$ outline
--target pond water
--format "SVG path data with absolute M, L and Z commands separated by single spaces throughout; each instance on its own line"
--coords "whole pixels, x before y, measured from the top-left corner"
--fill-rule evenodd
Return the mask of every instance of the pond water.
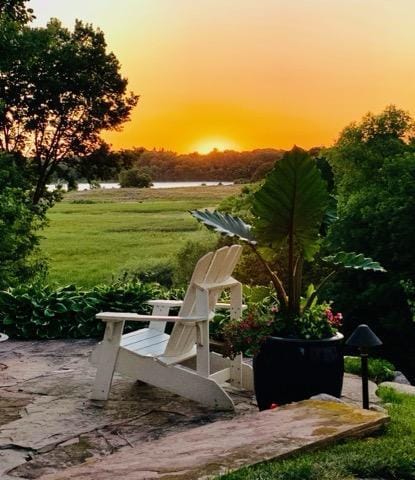
M 193 187 L 202 186 L 213 186 L 221 184 L 222 185 L 233 185 L 233 182 L 205 181 L 175 181 L 171 182 L 153 182 L 152 188 L 156 189 L 165 188 Z M 119 183 L 104 182 L 100 183 L 101 188 L 106 189 L 116 189 L 120 188 Z M 91 189 L 89 183 L 78 183 L 78 191 L 82 191 Z M 56 184 L 51 184 L 47 186 L 49 191 L 52 191 L 56 189 Z M 66 190 L 67 186 L 63 183 L 63 189 Z

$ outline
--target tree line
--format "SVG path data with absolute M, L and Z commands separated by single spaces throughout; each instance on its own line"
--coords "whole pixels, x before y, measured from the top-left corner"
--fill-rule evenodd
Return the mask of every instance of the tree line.
M 118 181 L 120 172 L 133 169 L 147 175 L 154 181 L 234 181 L 247 182 L 256 181 L 264 177 L 282 155 L 284 150 L 268 149 L 259 149 L 241 152 L 231 150 L 225 151 L 214 151 L 203 155 L 196 152 L 187 154 L 179 154 L 175 152 L 166 150 L 148 150 L 141 148 L 136 148 L 114 152 L 107 146 L 102 146 L 100 149 L 87 156 L 73 159 L 63 162 L 56 171 L 53 180 L 75 181 L 85 181 L 89 183 L 96 181 Z

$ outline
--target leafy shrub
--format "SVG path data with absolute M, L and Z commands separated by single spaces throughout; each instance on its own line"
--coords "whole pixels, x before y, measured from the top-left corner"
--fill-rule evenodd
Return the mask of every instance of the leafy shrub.
M 369 358 L 368 365 L 368 370 L 369 378 L 375 382 L 380 383 L 384 381 L 388 381 L 393 380 L 395 375 L 394 373 L 396 369 L 394 365 L 388 361 L 380 358 Z M 359 357 L 345 356 L 345 372 L 357 375 L 361 375 L 361 361 Z
M 41 273 L 45 273 L 47 267 L 46 262 L 41 256 L 39 248 L 39 237 L 37 233 L 46 224 L 45 213 L 46 206 L 33 206 L 32 201 L 32 188 L 29 171 L 24 159 L 19 157 L 0 153 L 0 288 L 5 288 L 11 285 L 15 285 L 23 281 L 31 281 Z
M 101 337 L 105 325 L 94 316 L 101 311 L 122 311 L 142 313 L 149 313 L 149 308 L 145 303 L 148 299 L 161 298 L 168 298 L 168 292 L 157 285 L 130 281 L 126 283 L 117 283 L 95 287 L 90 290 L 82 290 L 73 285 L 55 289 L 48 285 L 44 286 L 35 284 L 17 287 L 0 292 L 0 330 L 17 339 L 46 339 L 69 338 Z M 139 325 L 134 324 L 134 329 Z
M 77 199 L 69 202 L 69 203 L 74 204 L 95 204 L 100 202 L 98 202 L 93 200 L 87 199 Z
M 89 184 L 91 190 L 96 189 L 101 189 L 101 184 L 96 180 L 91 180 Z
M 406 281 L 401 281 L 401 285 L 406 295 L 407 299 L 406 299 L 411 313 L 412 319 L 415 323 L 415 285 L 413 281 L 408 280 Z
M 230 320 L 229 310 L 218 310 L 214 318 L 210 323 L 210 337 L 219 341 L 224 342 L 224 353 L 228 356 L 232 357 L 241 352 L 248 356 L 252 356 L 256 353 L 261 342 L 264 338 L 272 333 L 269 322 L 269 316 L 271 309 L 277 301 L 274 290 L 268 287 L 260 286 L 251 287 L 244 285 L 244 300 L 248 307 L 243 313 L 242 317 L 242 321 L 236 320 Z M 222 298 L 221 301 L 227 302 L 229 298 Z
M 119 280 L 123 282 L 128 281 L 148 283 L 157 283 L 162 286 L 167 288 L 171 288 L 173 284 L 173 278 L 175 270 L 175 265 L 170 261 L 160 261 L 160 262 L 152 264 L 151 267 L 131 269 L 124 270 L 120 276 Z
M 204 240 L 204 242 L 188 240 L 185 244 L 178 252 L 176 258 L 176 265 L 174 266 L 173 279 L 174 286 L 183 286 L 187 285 L 190 279 L 197 261 L 205 254 L 217 248 L 217 240 L 213 236 L 211 240 Z
M 146 173 L 141 171 L 142 170 L 135 168 L 130 169 L 122 171 L 119 176 L 119 182 L 122 188 L 147 188 L 152 186 L 152 180 L 150 176 Z

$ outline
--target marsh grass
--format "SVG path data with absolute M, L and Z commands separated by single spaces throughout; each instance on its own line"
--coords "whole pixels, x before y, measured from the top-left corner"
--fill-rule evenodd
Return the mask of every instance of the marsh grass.
M 137 271 L 137 269 L 148 270 L 171 262 L 179 250 L 188 240 L 201 241 L 209 240 L 214 234 L 200 227 L 187 210 L 214 207 L 224 198 L 240 190 L 240 186 L 214 186 L 210 187 L 181 188 L 153 190 L 147 189 L 129 189 L 97 190 L 68 193 L 63 200 L 49 211 L 49 225 L 45 231 L 41 246 L 49 259 L 50 281 L 61 285 L 73 283 L 79 286 L 88 287 L 101 283 L 109 282 L 127 270 Z

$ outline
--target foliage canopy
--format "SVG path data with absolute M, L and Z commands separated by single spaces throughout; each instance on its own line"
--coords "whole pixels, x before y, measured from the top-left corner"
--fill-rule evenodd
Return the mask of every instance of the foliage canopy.
M 31 159 L 36 177 L 36 185 L 33 196 L 33 203 L 38 203 L 46 194 L 46 184 L 59 163 L 68 158 L 86 155 L 99 147 L 101 143 L 99 135 L 104 130 L 116 129 L 129 118 L 131 110 L 137 104 L 138 96 L 127 92 L 127 81 L 120 73 L 120 64 L 113 53 L 108 53 L 103 31 L 77 20 L 73 32 L 66 28 L 56 19 L 52 19 L 45 28 L 18 27 L 10 22 L 1 22 L 0 74 L 0 149 L 6 152 L 18 152 Z

